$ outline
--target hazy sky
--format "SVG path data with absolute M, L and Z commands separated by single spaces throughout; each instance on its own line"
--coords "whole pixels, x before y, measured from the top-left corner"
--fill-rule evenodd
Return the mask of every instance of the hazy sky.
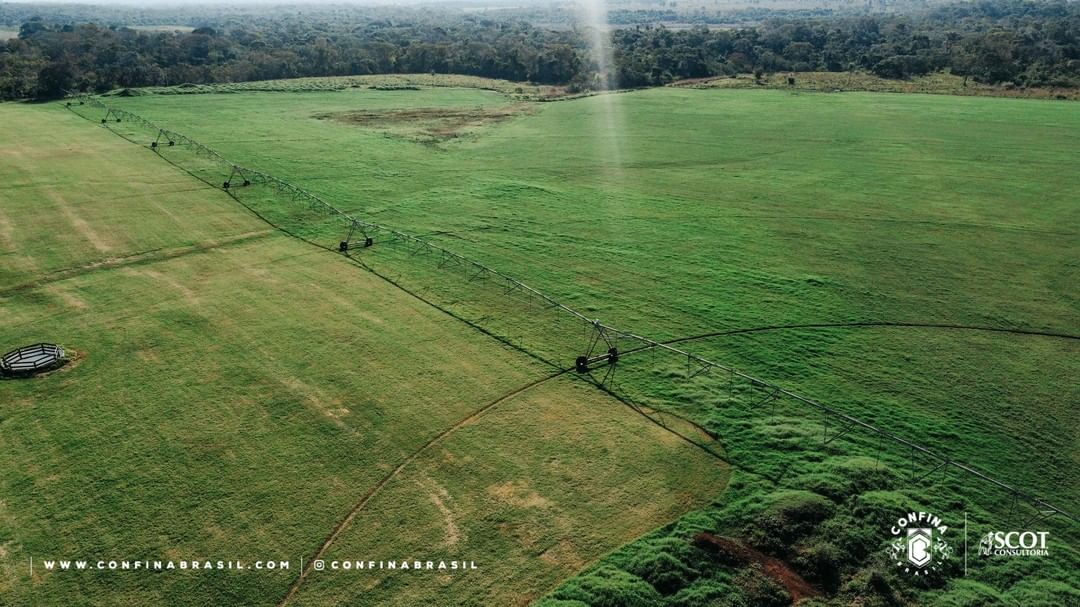
M 0 5 L 19 3 L 48 4 L 83 4 L 106 5 L 122 5 L 148 7 L 171 7 L 215 4 L 248 5 L 285 5 L 308 4 L 338 5 L 349 4 L 372 6 L 432 4 L 439 3 L 509 7 L 521 6 L 531 4 L 547 4 L 551 0 L 378 0 L 13 0 L 11 1 L 0 1 Z

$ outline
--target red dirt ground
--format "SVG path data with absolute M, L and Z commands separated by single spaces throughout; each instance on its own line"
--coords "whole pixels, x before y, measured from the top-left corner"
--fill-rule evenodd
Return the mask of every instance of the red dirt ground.
M 699 533 L 693 537 L 694 545 L 719 557 L 724 561 L 734 565 L 744 566 L 754 563 L 759 564 L 765 574 L 783 586 L 792 597 L 792 605 L 805 598 L 820 596 L 821 592 L 806 581 L 785 562 L 777 558 L 767 555 L 748 546 L 738 540 L 708 533 Z

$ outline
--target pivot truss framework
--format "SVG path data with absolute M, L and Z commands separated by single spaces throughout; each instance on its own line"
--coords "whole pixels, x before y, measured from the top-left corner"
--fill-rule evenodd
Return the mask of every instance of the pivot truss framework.
M 277 192 L 344 221 L 348 232 L 339 245 L 340 252 L 348 252 L 356 239 L 364 247 L 371 247 L 378 241 L 406 245 L 413 254 L 432 256 L 440 269 L 463 271 L 467 281 L 492 280 L 501 283 L 506 294 L 522 294 L 557 312 L 564 312 L 581 322 L 587 334 L 585 352 L 575 359 L 575 369 L 584 375 L 603 368 L 604 374 L 598 383 L 605 385 L 613 381 L 615 368 L 622 357 L 648 351 L 659 352 L 685 362 L 685 381 L 707 374 L 723 374 L 732 393 L 737 382 L 748 384 L 752 395 L 748 408 L 753 410 L 785 399 L 822 418 L 822 443 L 827 444 L 858 431 L 877 440 L 879 456 L 883 442 L 897 445 L 907 452 L 912 480 L 926 480 L 940 472 L 943 476 L 951 469 L 955 469 L 1005 492 L 1011 501 L 1010 515 L 1021 519 L 1026 526 L 1057 515 L 1077 524 L 1079 519 L 1066 511 L 958 461 L 843 412 L 781 387 L 673 346 L 609 326 L 587 316 L 522 282 L 499 271 L 421 238 L 371 222 L 363 221 L 339 209 L 306 190 L 260 171 L 231 162 L 214 150 L 184 135 L 159 126 L 133 113 L 112 107 L 89 95 L 80 95 L 74 98 L 79 105 L 89 105 L 105 111 L 101 123 L 128 121 L 157 134 L 148 146 L 160 155 L 162 147 L 183 146 L 224 166 L 229 173 L 221 187 L 228 192 L 238 178 L 242 187 L 257 183 L 271 185 Z M 620 351 L 620 344 L 628 344 L 634 347 Z

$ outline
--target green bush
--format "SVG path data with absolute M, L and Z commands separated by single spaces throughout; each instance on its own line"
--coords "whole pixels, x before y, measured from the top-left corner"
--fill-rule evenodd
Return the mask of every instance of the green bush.
M 701 607 L 707 605 L 721 605 L 725 599 L 729 599 L 736 594 L 735 588 L 730 585 L 717 580 L 700 580 L 683 589 L 668 599 L 666 603 L 667 607 Z
M 587 574 L 570 580 L 556 591 L 550 600 L 563 601 L 577 601 L 591 607 L 660 607 L 662 598 L 655 588 L 646 581 L 627 572 L 611 567 L 602 567 Z M 567 603 L 549 603 L 549 607 L 555 605 L 565 607 Z
M 1063 582 L 1042 579 L 1044 580 L 1029 580 L 1018 583 L 1003 594 L 1009 601 L 1027 607 L 1051 607 L 1067 605 L 1080 605 L 1080 592 L 1073 586 Z
M 733 597 L 729 604 L 733 607 L 788 607 L 792 601 L 791 597 L 785 589 L 778 583 L 764 574 L 759 565 L 754 564 L 742 571 L 733 578 L 733 583 L 738 591 L 738 596 Z
M 952 586 L 949 593 L 935 598 L 934 603 L 936 607 L 980 607 L 990 605 L 999 605 L 1003 603 L 1002 596 L 995 588 L 975 581 L 962 579 L 956 581 Z M 1026 606 L 1031 603 L 1021 603 Z
M 789 554 L 794 544 L 813 533 L 817 526 L 832 515 L 836 506 L 824 496 L 805 491 L 784 491 L 775 493 L 769 496 L 772 506 L 754 518 L 745 530 L 746 535 L 752 545 L 765 552 L 777 555 Z
M 807 490 L 826 497 L 835 502 L 840 502 L 851 495 L 850 483 L 845 479 L 830 473 L 802 474 L 793 485 L 803 487 Z
M 871 553 L 882 548 L 884 544 L 883 528 L 878 525 L 872 524 L 862 519 L 853 517 L 847 514 L 840 514 L 821 524 L 816 535 L 836 547 L 840 552 L 846 556 L 846 562 L 854 563 L 863 562 Z
M 545 598 L 534 604 L 537 607 L 590 607 L 588 603 L 576 600 L 568 600 L 549 598 Z
M 848 495 L 855 495 L 870 491 L 893 489 L 897 486 L 898 479 L 895 472 L 890 468 L 879 463 L 875 458 L 858 456 L 843 458 L 835 458 L 829 461 L 831 471 L 835 471 L 835 474 L 846 480 L 848 487 Z
M 841 588 L 841 593 L 846 599 L 845 603 L 859 605 L 863 607 L 894 607 L 904 604 L 901 596 L 894 588 L 894 581 L 891 574 L 879 568 L 869 567 L 858 571 L 855 575 L 844 583 Z
M 853 516 L 863 521 L 865 525 L 874 525 L 886 530 L 893 524 L 898 517 L 909 511 L 927 510 L 920 504 L 905 494 L 893 491 L 867 491 L 856 498 L 852 512 Z
M 645 550 L 632 561 L 630 572 L 647 581 L 663 595 L 670 595 L 681 589 L 698 576 L 699 572 L 688 567 L 683 561 L 669 553 L 660 551 Z
M 842 571 L 848 558 L 846 554 L 834 544 L 826 542 L 813 545 L 798 554 L 792 563 L 793 567 L 809 582 L 819 587 L 828 594 L 836 593 L 840 584 Z

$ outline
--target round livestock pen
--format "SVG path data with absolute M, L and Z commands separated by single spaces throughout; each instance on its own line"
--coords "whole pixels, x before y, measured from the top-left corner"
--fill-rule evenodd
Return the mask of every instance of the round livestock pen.
M 13 350 L 5 354 L 0 359 L 0 375 L 11 377 L 23 377 L 30 376 L 56 368 L 65 362 L 65 352 L 63 348 L 55 344 L 45 343 L 38 343 Z

